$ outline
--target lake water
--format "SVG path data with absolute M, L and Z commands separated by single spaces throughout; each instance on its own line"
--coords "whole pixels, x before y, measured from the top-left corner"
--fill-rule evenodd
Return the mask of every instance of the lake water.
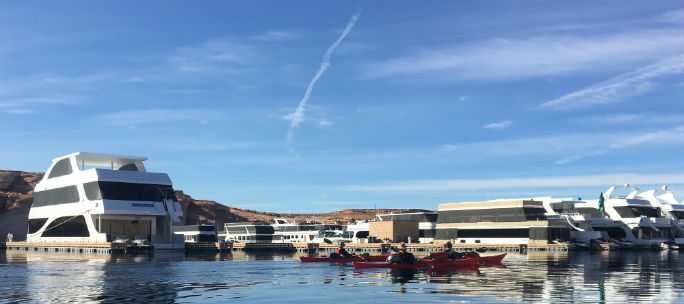
M 120 302 L 124 301 L 145 302 L 213 303 L 236 302 L 263 303 L 419 303 L 468 302 L 501 303 L 529 302 L 618 303 L 629 302 L 684 303 L 684 253 L 673 251 L 642 252 L 634 251 L 612 252 L 531 252 L 527 254 L 509 253 L 503 262 L 505 267 L 480 268 L 479 272 L 470 271 L 435 273 L 420 271 L 354 270 L 351 264 L 317 263 L 299 263 L 298 254 L 279 254 L 234 252 L 214 255 L 156 254 L 152 256 L 125 256 L 42 253 L 18 251 L 0 251 L 0 303 L 23 302 Z

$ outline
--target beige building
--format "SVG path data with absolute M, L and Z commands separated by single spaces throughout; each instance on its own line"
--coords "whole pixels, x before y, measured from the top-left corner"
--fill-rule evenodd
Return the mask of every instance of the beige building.
M 409 235 L 411 238 L 411 242 L 418 242 L 419 238 L 419 228 L 418 221 L 387 220 L 389 221 L 377 221 L 369 222 L 369 234 L 379 240 L 384 240 L 389 239 L 390 242 L 408 242 Z

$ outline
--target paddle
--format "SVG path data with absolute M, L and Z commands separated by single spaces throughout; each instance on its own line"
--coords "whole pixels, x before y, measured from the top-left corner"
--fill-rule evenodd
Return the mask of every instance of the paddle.
M 484 247 L 482 247 L 475 250 L 480 253 L 484 253 L 484 252 L 488 251 L 488 248 Z
M 326 238 L 324 238 L 323 241 L 327 244 L 332 244 L 334 243 L 330 240 Z

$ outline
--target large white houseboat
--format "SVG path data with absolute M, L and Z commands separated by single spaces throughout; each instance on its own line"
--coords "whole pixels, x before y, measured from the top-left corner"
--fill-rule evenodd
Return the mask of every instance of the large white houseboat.
M 147 172 L 143 163 L 147 158 L 139 157 L 78 152 L 54 159 L 41 181 L 36 185 L 34 200 L 29 213 L 27 242 L 107 242 L 137 239 L 151 243 L 155 249 L 182 249 L 184 245 L 183 236 L 173 234 L 172 226 L 174 222 L 180 222 L 179 217 L 183 214 L 180 205 L 175 199 L 171 180 L 167 174 Z
M 435 242 L 442 242 L 451 241 L 456 243 L 475 244 L 491 244 L 540 245 L 558 242 L 569 242 L 571 228 L 568 223 L 557 218 L 548 218 L 542 201 L 530 199 L 506 199 L 480 202 L 469 202 L 440 204 L 438 208 L 438 215 L 436 229 Z
M 649 190 L 637 195 L 638 198 L 642 198 L 648 200 L 654 208 L 658 208 L 663 216 L 671 222 L 672 226 L 668 239 L 668 243 L 671 247 L 675 246 L 680 249 L 684 249 L 684 204 L 683 204 L 675 199 L 674 192 L 668 189 L 667 186 L 662 186 L 662 188 L 657 190 Z
M 606 215 L 614 221 L 622 222 L 627 227 L 621 227 L 624 233 L 612 227 L 604 228 L 592 223 L 594 230 L 606 229 L 613 233 L 612 237 L 616 237 L 629 243 L 636 247 L 653 248 L 661 247 L 667 241 L 672 225 L 670 220 L 662 216 L 659 209 L 655 207 L 646 199 L 637 197 L 638 189 L 627 184 L 623 186 L 612 186 L 604 193 L 601 198 L 594 200 L 587 200 L 583 203 L 576 206 L 580 208 L 594 209 L 598 214 L 594 216 Z M 629 191 L 625 194 L 617 193 L 616 190 Z

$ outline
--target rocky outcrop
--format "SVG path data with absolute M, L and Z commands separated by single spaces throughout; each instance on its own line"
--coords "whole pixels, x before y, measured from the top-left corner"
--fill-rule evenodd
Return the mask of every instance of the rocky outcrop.
M 185 224 L 211 224 L 221 228 L 224 223 L 259 221 L 269 222 L 277 217 L 292 218 L 299 221 L 314 221 L 322 223 L 343 223 L 374 218 L 375 214 L 382 213 L 418 212 L 428 210 L 418 209 L 346 209 L 334 212 L 315 214 L 288 214 L 260 211 L 231 207 L 212 201 L 195 199 L 179 190 L 175 190 L 175 195 L 182 207 L 184 215 L 180 220 Z M 27 223 L 27 216 L 33 200 L 33 190 L 35 186 L 43 177 L 43 173 L 0 170 L 0 241 L 3 241 L 8 232 L 12 232 L 17 240 L 24 240 Z

